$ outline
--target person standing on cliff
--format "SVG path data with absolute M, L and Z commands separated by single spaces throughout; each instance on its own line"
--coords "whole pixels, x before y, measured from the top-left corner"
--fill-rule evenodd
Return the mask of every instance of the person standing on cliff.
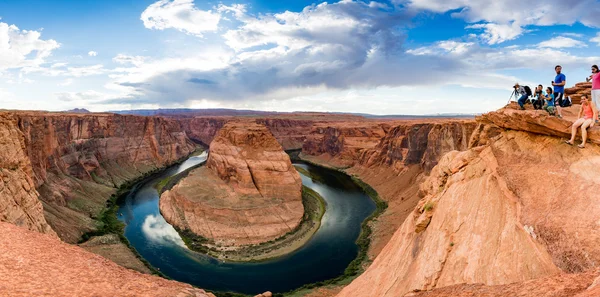
M 562 114 L 561 107 L 563 107 L 563 103 L 564 87 L 566 84 L 566 77 L 562 72 L 561 74 L 562 68 L 560 65 L 556 65 L 558 66 L 555 66 L 556 77 L 555 78 L 552 82 L 552 86 L 554 86 L 554 93 L 555 105 L 558 115 L 559 118 L 562 118 Z
M 599 69 L 597 65 L 592 65 L 591 69 L 592 73 L 587 81 L 592 80 L 591 103 L 594 113 L 594 119 L 597 123 L 598 119 L 598 112 L 600 109 L 600 73 Z

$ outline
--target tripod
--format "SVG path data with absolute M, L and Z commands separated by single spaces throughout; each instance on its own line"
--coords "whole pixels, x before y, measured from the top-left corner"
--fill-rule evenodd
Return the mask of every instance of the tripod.
M 516 93 L 517 95 L 517 91 L 518 90 L 514 89 L 510 96 L 508 101 L 507 104 L 509 104 L 512 100 L 512 99 L 514 95 L 515 99 L 517 98 Z

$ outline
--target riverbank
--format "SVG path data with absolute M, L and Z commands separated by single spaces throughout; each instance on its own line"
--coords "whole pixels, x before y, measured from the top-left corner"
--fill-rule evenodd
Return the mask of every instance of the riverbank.
M 388 205 L 370 185 L 363 181 L 357 176 L 350 174 L 344 170 L 347 168 L 340 168 L 318 163 L 302 157 L 301 150 L 293 150 L 287 152 L 290 156 L 293 162 L 303 162 L 311 165 L 317 167 L 338 172 L 350 177 L 354 183 L 358 185 L 372 200 L 375 204 L 376 208 L 374 212 L 362 222 L 360 234 L 356 241 L 358 248 L 358 253 L 355 259 L 348 265 L 343 274 L 335 278 L 315 283 L 307 284 L 297 289 L 281 294 L 276 294 L 273 296 L 286 297 L 319 296 L 323 295 L 327 297 L 329 293 L 334 294 L 339 291 L 341 287 L 347 285 L 353 280 L 366 270 L 371 261 L 368 256 L 369 247 L 371 243 L 372 226 L 379 216 L 384 213 Z M 311 174 L 308 170 L 301 169 L 300 172 L 320 182 L 320 178 Z
M 194 251 L 205 254 L 223 261 L 232 262 L 256 262 L 269 260 L 286 255 L 300 248 L 306 244 L 318 230 L 321 224 L 321 220 L 326 210 L 326 202 L 318 193 L 303 185 L 302 190 L 302 200 L 304 207 L 304 215 L 302 221 L 295 229 L 276 239 L 270 241 L 255 245 L 236 247 L 221 247 L 214 244 L 211 240 L 197 235 L 187 230 L 177 230 L 188 248 Z

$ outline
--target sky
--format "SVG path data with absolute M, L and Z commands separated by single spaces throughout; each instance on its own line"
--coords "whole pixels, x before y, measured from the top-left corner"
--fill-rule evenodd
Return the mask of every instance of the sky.
M 554 66 L 561 64 L 569 87 L 586 79 L 592 64 L 600 64 L 600 0 L 548 0 L 527 2 L 518 0 L 406 0 L 372 1 L 347 0 L 322 2 L 253 0 L 249 1 L 149 0 L 126 1 L 0 0 L 0 109 L 28 109 L 56 111 L 80 108 L 96 111 L 167 108 L 226 108 L 280 111 L 311 111 L 395 114 L 482 113 L 502 107 L 508 101 L 515 83 L 548 86 L 555 76 Z

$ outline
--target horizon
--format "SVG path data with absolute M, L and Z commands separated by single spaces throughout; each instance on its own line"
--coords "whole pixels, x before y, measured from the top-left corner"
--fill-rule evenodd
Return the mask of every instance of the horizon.
M 561 64 L 567 77 L 567 87 L 584 80 L 592 64 L 599 64 L 600 59 L 594 52 L 600 44 L 600 21 L 594 16 L 600 14 L 600 3 L 593 0 L 578 0 L 576 5 L 553 0 L 522 4 L 515 10 L 510 0 L 497 1 L 494 11 L 477 1 L 457 0 L 323 1 L 296 1 L 289 3 L 261 0 L 237 1 L 148 0 L 125 3 L 113 0 L 96 3 L 34 0 L 29 2 L 0 2 L 0 109 L 59 111 L 82 108 L 95 112 L 148 109 L 227 109 L 278 112 L 321 112 L 386 116 L 475 115 L 498 109 L 506 104 L 515 82 L 530 86 L 547 85 L 554 77 L 554 65 Z

